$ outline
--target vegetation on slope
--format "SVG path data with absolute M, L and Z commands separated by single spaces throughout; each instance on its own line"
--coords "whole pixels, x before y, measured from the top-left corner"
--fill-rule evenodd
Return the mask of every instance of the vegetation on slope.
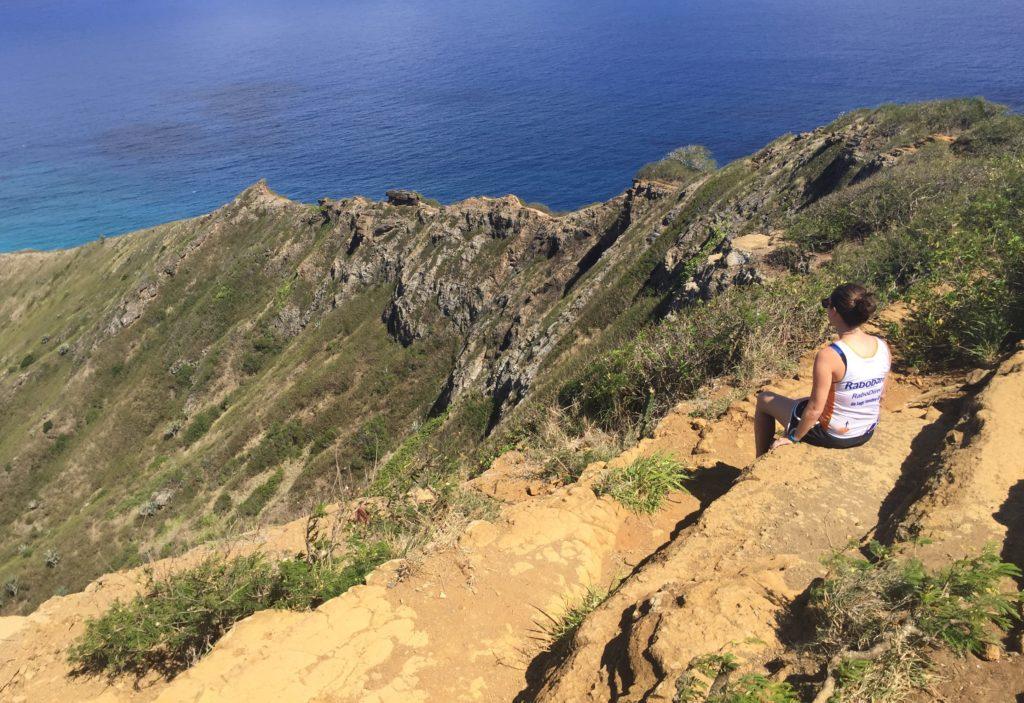
M 714 299 L 642 331 L 636 337 L 583 364 L 558 389 L 557 400 L 574 418 L 591 420 L 606 429 L 622 433 L 633 431 L 651 405 L 659 415 L 684 397 L 692 396 L 711 379 L 726 377 L 743 388 L 791 367 L 802 351 L 825 338 L 827 331 L 817 300 L 840 280 L 861 280 L 880 292 L 884 300 L 906 299 L 913 307 L 909 320 L 889 332 L 906 359 L 927 368 L 990 363 L 1024 333 L 1024 159 L 1020 153 L 988 159 L 988 144 L 972 135 L 969 159 L 944 153 L 819 200 L 792 220 L 788 234 L 801 249 L 829 251 L 831 262 L 812 274 L 786 274 L 756 288 L 732 288 Z M 1012 127 L 1024 131 L 1019 117 Z
M 391 556 L 386 545 L 351 539 L 343 556 L 335 556 L 333 544 L 317 544 L 306 554 L 274 563 L 261 553 L 232 557 L 212 556 L 193 567 L 160 580 L 152 579 L 145 592 L 127 603 L 117 602 L 101 616 L 87 621 L 85 631 L 69 652 L 69 660 L 79 673 L 131 674 L 140 677 L 152 671 L 171 678 L 208 652 L 234 623 L 260 610 L 275 608 L 298 610 L 310 609 L 364 581 L 367 573 Z M 318 512 L 310 521 L 323 517 Z
M 814 628 L 808 640 L 800 643 L 797 658 L 807 658 L 807 665 L 822 672 L 816 681 L 796 674 L 787 681 L 748 672 L 734 681 L 730 676 L 741 664 L 731 653 L 697 656 L 676 682 L 676 703 L 719 703 L 749 701 L 812 701 L 816 703 L 898 703 L 924 687 L 936 676 L 932 657 L 942 648 L 960 656 L 1000 646 L 994 633 L 1006 630 L 1018 620 L 1022 594 L 1007 585 L 1022 574 L 1017 566 L 1002 561 L 992 548 L 939 569 L 930 570 L 914 557 L 901 557 L 873 542 L 868 558 L 837 553 L 827 559 L 828 574 L 813 588 L 806 604 L 793 606 L 793 619 L 808 623 Z
M 267 205 L 258 191 L 215 214 L 51 255 L 0 262 L 3 419 L 0 423 L 0 563 L 4 612 L 24 612 L 54 593 L 79 588 L 97 574 L 176 551 L 264 520 L 289 518 L 328 495 L 376 494 L 387 504 L 372 528 L 404 545 L 431 533 L 429 522 L 486 511 L 457 490 L 458 480 L 505 448 L 526 448 L 568 482 L 586 465 L 566 458 L 565 447 L 595 453 L 649 431 L 663 411 L 718 381 L 742 392 L 789 366 L 827 333 L 816 301 L 836 280 L 861 280 L 891 299 L 911 302 L 913 315 L 889 334 L 905 356 L 922 367 L 988 362 L 1024 333 L 1022 216 L 1024 139 L 1022 119 L 984 101 L 970 100 L 859 110 L 812 134 L 783 137 L 752 158 L 717 169 L 692 148 L 675 191 L 637 207 L 614 242 L 584 252 L 572 280 L 599 282 L 584 297 L 581 285 L 554 287 L 542 274 L 560 252 L 540 249 L 522 276 L 524 291 L 551 291 L 548 307 L 524 308 L 523 318 L 542 317 L 533 348 L 545 350 L 524 402 L 508 413 L 508 390 L 484 372 L 450 404 L 448 380 L 467 341 L 501 354 L 507 329 L 485 319 L 473 341 L 454 334 L 436 298 L 424 307 L 422 335 L 400 343 L 382 319 L 397 286 L 393 280 L 334 279 L 336 262 L 363 262 L 356 237 L 342 242 L 327 206 Z M 780 230 L 790 241 L 764 284 L 733 287 L 707 301 L 680 303 L 679 291 L 716 246 L 746 232 Z M 401 237 L 411 246 L 407 266 L 446 266 L 482 280 L 493 272 L 517 223 L 496 218 L 468 272 L 438 254 L 452 237 L 425 235 L 414 209 L 380 206 L 382 239 Z M 150 283 L 158 283 L 156 296 L 129 328 L 116 323 Z M 623 212 L 618 202 L 588 210 L 596 231 Z M 408 496 L 412 489 L 430 490 L 436 500 L 413 505 Z M 551 406 L 561 408 L 558 433 L 544 430 Z
M 961 559 L 944 568 L 929 572 L 916 558 L 900 558 L 876 545 L 871 559 L 836 555 L 829 562 L 830 574 L 812 593 L 809 606 L 817 627 L 811 646 L 826 666 L 826 681 L 816 700 L 828 700 L 833 692 L 840 701 L 899 701 L 916 688 L 924 686 L 931 672 L 931 653 L 942 646 L 959 655 L 983 652 L 986 646 L 998 646 L 990 627 L 1005 631 L 1019 616 L 1020 592 L 1004 590 L 1007 580 L 1022 576 L 1019 567 L 1002 561 L 992 548 L 977 556 Z

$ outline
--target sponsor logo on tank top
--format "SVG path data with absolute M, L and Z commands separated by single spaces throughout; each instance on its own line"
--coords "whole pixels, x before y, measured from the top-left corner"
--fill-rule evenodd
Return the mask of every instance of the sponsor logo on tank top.
M 851 381 L 843 382 L 840 389 L 841 391 L 859 390 L 869 388 L 882 384 L 885 376 L 861 381 Z

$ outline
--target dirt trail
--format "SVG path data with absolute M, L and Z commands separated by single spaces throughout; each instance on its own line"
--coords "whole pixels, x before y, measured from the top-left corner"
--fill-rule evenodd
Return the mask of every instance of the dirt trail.
M 1024 568 L 1024 384 L 1024 351 L 1019 351 L 977 384 L 985 387 L 967 406 L 958 424 L 946 434 L 946 449 L 938 460 L 938 471 L 902 517 L 899 534 L 928 538 L 925 544 L 913 547 L 916 556 L 935 567 L 978 553 L 986 545 L 996 545 L 1002 559 Z M 934 688 L 933 694 L 921 694 L 914 701 L 944 700 L 995 703 L 1024 700 L 1024 667 L 1020 655 L 1024 634 L 1019 624 L 1008 636 L 1010 651 L 991 661 L 941 655 L 939 666 L 946 676 Z
M 886 400 L 889 410 L 871 442 L 856 449 L 829 452 L 802 444 L 777 450 L 751 465 L 731 490 L 707 508 L 700 520 L 626 583 L 582 625 L 570 656 L 553 671 L 540 673 L 538 701 L 672 701 L 676 679 L 693 657 L 726 650 L 753 662 L 765 661 L 783 649 L 779 627 L 786 605 L 805 590 L 813 578 L 823 574 L 822 556 L 866 535 L 880 519 L 880 513 L 904 472 L 927 450 L 929 426 L 942 420 L 939 410 L 914 407 L 914 387 L 898 383 Z M 791 382 L 777 389 L 795 395 L 801 385 Z M 955 388 L 932 388 L 933 392 L 954 394 Z
M 898 530 L 902 535 L 927 537 L 931 542 L 916 550 L 926 561 L 942 564 L 977 552 L 987 543 L 1002 545 L 1002 555 L 1005 560 L 1024 565 L 1024 407 L 1024 351 L 1020 351 L 976 383 L 984 388 L 968 405 L 956 425 L 945 436 L 945 450 L 938 460 L 942 467 L 924 487 L 923 495 L 907 511 Z
M 69 677 L 63 654 L 87 617 L 138 591 L 139 571 L 111 575 L 91 585 L 84 594 L 52 599 L 30 617 L 0 619 L 0 690 L 5 701 L 288 701 L 383 702 L 525 701 L 629 700 L 656 689 L 695 655 L 729 646 L 734 652 L 761 656 L 778 646 L 775 616 L 821 571 L 820 555 L 870 531 L 900 478 L 932 442 L 927 428 L 943 422 L 939 410 L 914 401 L 927 391 L 933 400 L 957 391 L 931 383 L 925 389 L 898 378 L 887 398 L 888 413 L 878 434 L 866 447 L 835 453 L 800 445 L 780 450 L 753 465 L 732 485 L 752 456 L 752 399 L 734 403 L 722 417 L 710 423 L 692 418 L 683 404 L 661 422 L 652 437 L 611 462 L 624 464 L 639 455 L 668 450 L 699 468 L 689 494 L 672 495 L 667 508 L 652 518 L 635 517 L 609 498 L 597 498 L 590 487 L 602 467 L 592 466 L 578 485 L 554 489 L 549 495 L 529 497 L 516 475 L 519 457 L 506 454 L 477 485 L 499 496 L 516 498 L 494 523 L 474 522 L 455 547 L 432 554 L 402 579 L 391 562 L 370 575 L 368 582 L 308 613 L 264 611 L 238 624 L 202 661 L 173 681 L 149 680 L 136 689 L 131 682 Z M 542 627 L 547 615 L 557 616 L 588 587 L 606 587 L 623 576 L 624 584 L 578 631 L 571 654 L 560 666 L 546 650 Z M 270 532 L 268 548 L 294 550 L 302 544 L 300 522 Z M 801 375 L 778 386 L 794 395 L 808 388 L 809 357 Z

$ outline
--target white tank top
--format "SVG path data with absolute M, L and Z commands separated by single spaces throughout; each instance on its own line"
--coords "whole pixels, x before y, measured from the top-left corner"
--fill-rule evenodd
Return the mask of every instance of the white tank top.
M 887 344 L 881 339 L 876 337 L 877 347 L 873 356 L 865 358 L 859 355 L 845 342 L 838 341 L 830 345 L 843 359 L 846 369 L 844 376 L 832 384 L 819 424 L 832 436 L 842 438 L 852 438 L 859 437 L 873 430 L 878 421 L 880 409 L 880 400 L 885 379 L 890 369 L 890 354 Z

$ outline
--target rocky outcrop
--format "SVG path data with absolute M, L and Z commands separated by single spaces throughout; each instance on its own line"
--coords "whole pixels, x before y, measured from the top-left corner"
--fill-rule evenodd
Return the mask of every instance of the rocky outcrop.
M 696 299 L 704 299 L 734 284 L 744 285 L 758 281 L 754 271 L 742 270 L 735 259 L 730 265 L 705 268 L 702 279 L 690 270 L 689 261 L 715 233 L 737 236 L 785 227 L 790 216 L 825 196 L 867 179 L 885 169 L 891 168 L 926 144 L 951 144 L 954 138 L 948 135 L 935 134 L 898 147 L 888 147 L 889 136 L 870 120 L 856 118 L 799 134 L 782 137 L 749 158 L 731 164 L 723 171 L 731 174 L 724 187 L 718 182 L 713 192 L 698 195 L 713 204 L 694 216 L 685 219 L 659 266 L 652 272 L 651 283 L 662 290 L 671 291 L 672 304 L 663 307 L 663 312 Z M 687 215 L 678 211 L 669 213 L 664 224 L 670 226 L 674 217 Z
M 422 198 L 418 192 L 400 189 L 386 190 L 386 197 L 389 204 L 401 206 L 413 206 L 417 205 L 421 202 Z
M 672 186 L 639 181 L 621 197 L 558 218 L 524 205 L 515 197 L 473 198 L 439 209 L 406 192 L 389 191 L 387 203 L 377 203 L 360 198 L 319 202 L 324 225 L 339 244 L 323 286 L 333 286 L 332 305 L 336 306 L 369 285 L 390 284 L 395 289 L 381 317 L 389 333 L 406 347 L 432 335 L 461 339 L 461 350 L 435 409 L 440 409 L 471 387 L 495 397 L 499 408 L 517 402 L 528 390 L 535 373 L 599 285 L 601 275 L 589 276 L 596 269 L 608 269 L 621 259 L 615 247 L 637 219 L 643 217 L 676 191 Z M 558 317 L 550 317 L 555 307 L 563 307 Z

